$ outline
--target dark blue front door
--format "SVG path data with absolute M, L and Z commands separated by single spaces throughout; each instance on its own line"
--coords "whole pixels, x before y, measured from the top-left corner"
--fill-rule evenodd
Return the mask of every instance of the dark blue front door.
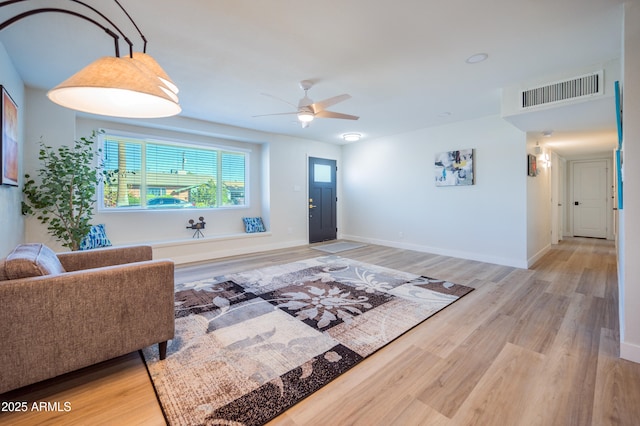
M 309 160 L 309 198 L 308 202 L 309 214 L 309 242 L 312 243 L 337 239 L 337 234 L 336 205 L 337 201 L 336 182 L 336 161 L 310 157 Z

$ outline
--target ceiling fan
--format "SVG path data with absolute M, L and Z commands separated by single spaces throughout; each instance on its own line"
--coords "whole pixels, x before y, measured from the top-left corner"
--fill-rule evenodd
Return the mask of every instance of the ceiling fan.
M 256 115 L 252 117 L 257 117 L 277 115 L 285 115 L 296 114 L 299 121 L 303 128 L 309 127 L 310 122 L 317 118 L 332 118 L 354 120 L 359 120 L 358 116 L 325 110 L 326 108 L 351 98 L 351 96 L 347 94 L 338 95 L 315 103 L 308 96 L 308 90 L 313 86 L 313 82 L 309 80 L 304 80 L 299 83 L 300 88 L 304 91 L 304 96 L 296 105 L 284 100 L 269 94 L 263 93 L 263 95 L 268 96 L 286 103 L 296 108 L 296 111 L 290 112 L 268 114 Z

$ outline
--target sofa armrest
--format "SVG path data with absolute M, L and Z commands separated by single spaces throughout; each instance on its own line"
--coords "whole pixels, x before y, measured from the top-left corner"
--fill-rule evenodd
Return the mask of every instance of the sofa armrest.
M 174 334 L 174 263 L 169 260 L 153 260 L 124 265 L 7 281 L 0 284 L 0 299 L 4 303 L 0 313 L 0 362 L 3 372 L 0 376 L 0 393 L 59 375 L 171 339 Z
M 142 245 L 134 246 L 111 247 L 82 251 L 75 251 L 58 253 L 57 256 L 66 271 L 76 271 L 123 264 L 151 260 L 153 255 L 152 246 Z

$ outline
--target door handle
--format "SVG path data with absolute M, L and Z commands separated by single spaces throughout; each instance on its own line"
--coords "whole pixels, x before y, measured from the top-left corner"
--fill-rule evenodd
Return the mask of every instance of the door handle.
M 576 206 L 580 205 L 580 202 L 576 201 L 574 203 L 575 207 Z
M 309 204 L 309 209 L 311 209 L 317 207 L 316 205 Z

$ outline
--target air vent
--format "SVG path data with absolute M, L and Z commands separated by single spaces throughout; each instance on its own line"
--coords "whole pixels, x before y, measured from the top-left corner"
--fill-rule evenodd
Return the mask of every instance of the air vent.
M 572 79 L 553 83 L 543 86 L 529 89 L 521 91 L 521 108 L 525 109 L 561 102 L 602 94 L 603 71 L 598 72 L 576 77 Z

